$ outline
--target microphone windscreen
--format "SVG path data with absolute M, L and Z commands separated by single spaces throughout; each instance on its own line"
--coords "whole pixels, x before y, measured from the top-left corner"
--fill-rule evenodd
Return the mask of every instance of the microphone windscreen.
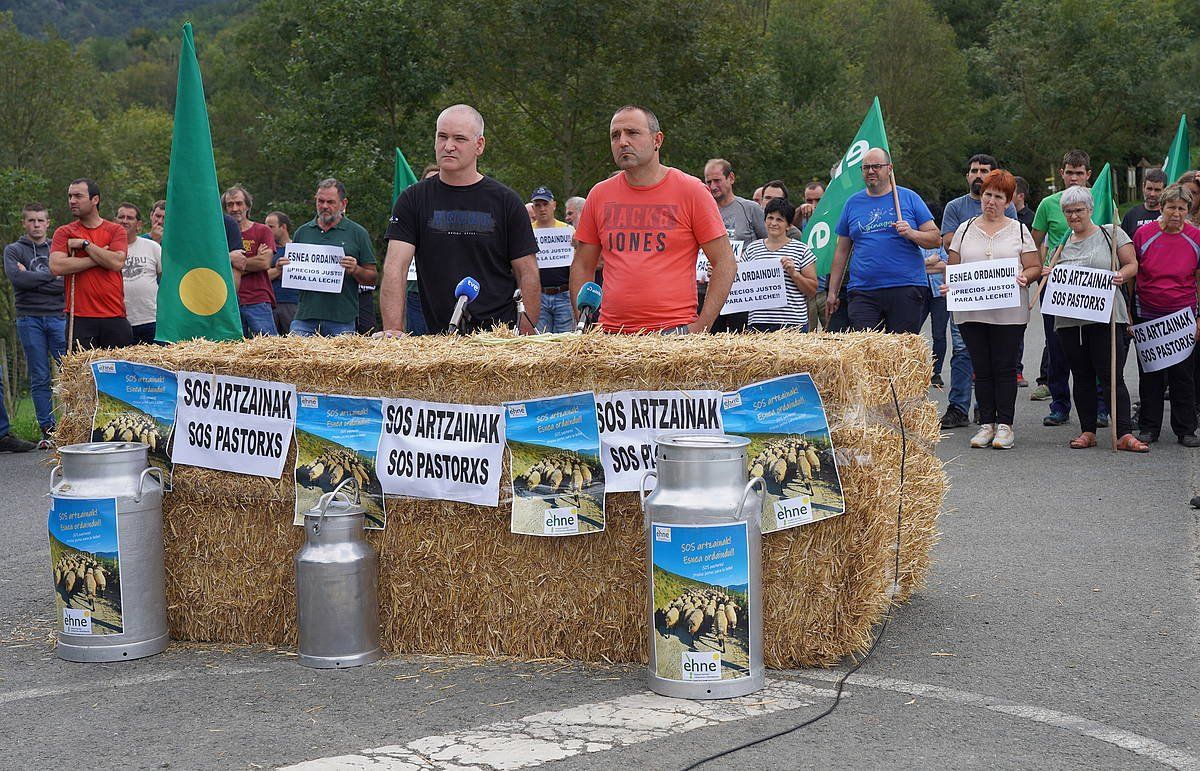
M 471 277 L 466 277 L 458 283 L 455 289 L 455 297 L 466 297 L 469 302 L 476 299 L 480 290 L 480 283 Z
M 602 296 L 602 291 L 600 286 L 594 282 L 589 281 L 582 286 L 577 297 L 576 307 L 579 309 L 587 308 L 596 309 L 600 307 Z

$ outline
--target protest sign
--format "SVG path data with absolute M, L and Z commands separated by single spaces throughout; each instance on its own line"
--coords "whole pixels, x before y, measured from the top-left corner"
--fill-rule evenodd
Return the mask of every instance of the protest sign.
M 175 463 L 276 479 L 282 474 L 293 431 L 297 391 L 292 384 L 184 371 L 178 373 L 177 431 L 171 456 Z
M 377 470 L 384 494 L 450 500 L 487 506 L 498 506 L 505 426 L 502 407 L 438 403 L 409 399 L 383 399 L 383 421 L 377 455 Z
M 821 520 L 844 513 L 845 501 L 828 422 L 820 395 L 808 374 L 784 376 L 753 384 L 724 396 L 722 413 L 725 432 L 750 438 L 747 456 L 750 476 L 764 478 L 765 490 L 761 526 L 763 532 L 785 529 Z
M 1022 303 L 1016 278 L 1021 269 L 1018 258 L 1006 258 L 946 266 L 947 309 L 951 311 L 980 311 L 1016 307 Z
M 1130 326 L 1140 365 L 1143 371 L 1150 372 L 1163 370 L 1187 359 L 1195 347 L 1196 329 L 1196 321 L 1192 308 L 1189 307 L 1161 318 Z
M 341 261 L 345 255 L 343 247 L 334 245 L 307 244 L 291 242 L 285 246 L 285 256 L 290 262 L 284 266 L 282 273 L 282 288 L 331 293 L 341 292 L 346 269 L 341 266 Z
M 377 398 L 301 393 L 296 417 L 295 502 L 294 524 L 303 526 L 303 513 L 316 505 L 323 494 L 332 492 L 344 483 L 343 492 L 365 507 L 366 529 L 384 529 L 386 515 L 382 488 L 376 470 L 376 457 L 381 429 L 381 400 Z
M 590 392 L 518 402 L 506 402 L 505 430 L 510 454 L 513 495 L 510 531 L 530 535 L 560 536 L 603 531 L 605 527 L 604 494 L 604 472 L 600 459 L 600 445 L 595 396 Z
M 596 396 L 605 484 L 608 492 L 638 491 L 644 473 L 655 468 L 654 441 L 659 434 L 675 431 L 716 434 L 722 433 L 721 392 L 713 390 L 692 391 L 624 391 Z
M 787 279 L 782 266 L 778 260 L 759 259 L 738 263 L 736 276 L 721 312 L 725 314 L 786 307 L 787 297 L 785 283 Z
M 533 231 L 538 243 L 537 263 L 539 268 L 569 267 L 572 263 L 574 255 L 574 249 L 572 245 L 574 229 L 569 227 L 535 228 Z
M 75 635 L 123 635 L 123 602 L 116 498 L 91 499 L 52 497 L 47 523 L 59 632 Z
M 1116 286 L 1112 282 L 1114 271 L 1059 264 L 1050 274 L 1042 305 L 1043 315 L 1067 317 L 1091 322 L 1108 323 L 1111 316 Z
M 696 277 L 698 282 L 708 282 L 711 265 L 702 248 L 700 249 L 697 256 L 697 262 Z M 744 253 L 745 242 L 741 240 L 734 238 L 734 231 L 726 231 L 729 237 L 734 259 L 738 262 L 742 261 Z
M 141 442 L 148 446 L 148 462 L 163 471 L 164 490 L 171 490 L 172 466 L 168 445 L 175 420 L 177 396 L 177 381 L 175 373 L 158 367 L 121 361 L 98 361 L 91 364 L 97 391 L 97 401 L 92 423 L 91 441 Z

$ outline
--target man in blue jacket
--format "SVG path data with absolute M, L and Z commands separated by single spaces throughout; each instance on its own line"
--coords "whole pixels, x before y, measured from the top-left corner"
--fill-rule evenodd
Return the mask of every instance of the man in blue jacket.
M 16 313 L 16 327 L 25 353 L 30 381 L 30 389 L 36 415 L 42 434 L 40 448 L 49 448 L 56 423 L 52 403 L 50 357 L 57 362 L 65 351 L 66 320 L 64 313 L 64 282 L 62 277 L 52 275 L 49 268 L 50 241 L 48 237 L 48 214 L 43 204 L 29 203 L 22 208 L 22 224 L 26 234 L 4 248 L 3 256 L 5 272 L 13 287 Z

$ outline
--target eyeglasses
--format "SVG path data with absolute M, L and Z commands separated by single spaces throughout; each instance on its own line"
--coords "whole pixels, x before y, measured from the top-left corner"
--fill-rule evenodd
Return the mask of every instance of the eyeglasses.
M 1065 217 L 1069 217 L 1084 216 L 1088 214 L 1088 210 L 1084 207 L 1073 207 L 1069 209 L 1063 209 L 1063 213 Z
M 861 167 L 863 171 L 878 171 L 883 169 L 890 165 L 886 163 L 882 163 L 878 164 L 862 164 Z

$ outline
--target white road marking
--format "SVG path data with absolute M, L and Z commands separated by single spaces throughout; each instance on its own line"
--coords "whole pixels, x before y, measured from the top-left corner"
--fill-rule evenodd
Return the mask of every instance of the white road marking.
M 1108 743 L 1172 768 L 1190 771 L 1200 771 L 1200 759 L 1151 738 L 1085 718 L 1041 707 L 1009 703 L 1003 700 L 981 694 L 885 677 L 856 673 L 846 681 L 851 684 L 903 693 L 987 710 L 1053 726 Z M 794 673 L 801 677 L 835 683 L 842 675 L 839 671 L 801 670 Z
M 246 668 L 209 668 L 194 671 L 151 674 L 117 678 L 105 681 L 85 679 L 73 685 L 24 689 L 0 694 L 0 705 L 19 701 L 51 697 L 72 693 L 87 692 L 91 693 L 105 689 L 152 684 L 174 680 L 191 679 L 213 676 L 230 676 L 265 673 L 275 670 L 264 667 L 248 667 Z
M 536 714 L 444 735 L 423 737 L 403 745 L 384 746 L 354 754 L 314 760 L 286 767 L 285 771 L 329 771 L 345 769 L 370 769 L 374 771 L 505 771 L 530 767 L 583 754 L 603 751 L 668 737 L 707 726 L 761 716 L 775 712 L 813 706 L 806 698 L 832 699 L 836 692 L 791 681 L 772 680 L 761 690 L 744 698 L 704 701 L 674 699 L 644 692 L 605 701 Z

